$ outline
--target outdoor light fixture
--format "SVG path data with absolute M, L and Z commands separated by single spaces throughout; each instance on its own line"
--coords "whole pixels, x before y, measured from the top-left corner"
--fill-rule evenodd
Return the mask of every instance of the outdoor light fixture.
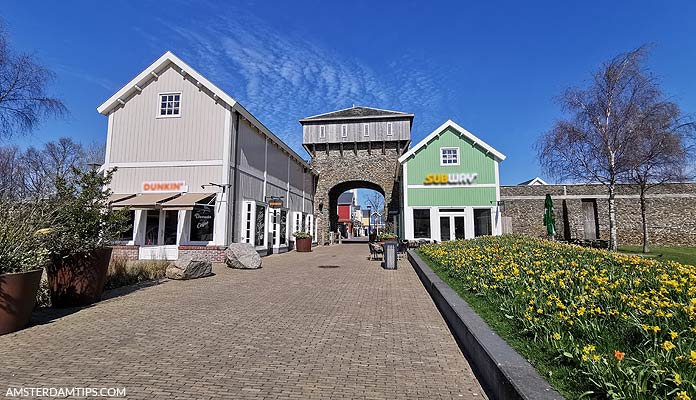
M 226 188 L 231 187 L 231 184 L 221 184 L 209 182 L 210 183 L 201 185 L 201 189 L 206 189 L 204 188 L 212 186 L 214 187 L 218 187 L 222 189 L 222 193 L 225 193 L 226 189 Z

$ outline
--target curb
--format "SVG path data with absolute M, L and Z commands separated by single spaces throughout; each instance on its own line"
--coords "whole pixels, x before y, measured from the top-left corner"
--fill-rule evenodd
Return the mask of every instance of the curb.
M 533 366 L 493 331 L 487 324 L 459 295 L 437 276 L 433 270 L 412 250 L 408 250 L 408 259 L 448 325 L 461 350 L 469 362 L 475 374 L 488 396 L 492 399 L 555 400 L 564 400 L 563 396 L 553 389 L 538 373 Z

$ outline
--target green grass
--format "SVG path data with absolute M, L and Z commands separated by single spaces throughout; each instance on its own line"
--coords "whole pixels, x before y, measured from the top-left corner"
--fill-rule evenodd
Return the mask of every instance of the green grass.
M 577 399 L 583 394 L 588 386 L 587 379 L 570 366 L 563 364 L 563 360 L 558 360 L 556 352 L 548 351 L 547 347 L 533 341 L 529 333 L 524 331 L 521 325 L 505 317 L 503 312 L 485 299 L 466 290 L 462 282 L 448 274 L 444 268 L 430 259 L 419 251 L 417 251 L 418 255 L 432 268 L 434 272 L 477 312 L 497 334 L 526 359 L 530 362 L 539 373 L 543 377 L 558 391 L 565 397 L 569 399 Z
M 687 265 L 692 265 L 696 266 L 696 247 L 677 247 L 655 246 L 650 248 L 650 253 L 642 254 L 642 246 L 619 246 L 619 251 L 623 253 L 628 253 L 653 258 L 659 261 L 675 261 Z

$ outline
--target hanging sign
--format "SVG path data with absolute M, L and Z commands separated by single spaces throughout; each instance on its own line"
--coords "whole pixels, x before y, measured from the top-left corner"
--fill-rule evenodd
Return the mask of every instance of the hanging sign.
M 476 179 L 478 175 L 477 173 L 454 173 L 450 174 L 430 174 L 426 175 L 424 182 L 425 185 L 440 184 L 448 185 L 449 184 L 466 184 L 464 185 L 472 184 Z
M 147 192 L 151 193 L 164 192 L 187 192 L 188 188 L 184 181 L 147 181 L 142 183 L 142 191 L 143 193 Z
M 267 203 L 270 208 L 282 208 L 283 206 L 283 199 L 279 197 L 268 197 L 267 199 Z

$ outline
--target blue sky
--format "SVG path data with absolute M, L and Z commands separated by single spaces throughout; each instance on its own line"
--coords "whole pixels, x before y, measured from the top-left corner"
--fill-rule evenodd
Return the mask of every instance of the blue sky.
M 567 86 L 581 85 L 603 60 L 645 43 L 655 44 L 648 65 L 661 79 L 664 90 L 690 114 L 696 111 L 696 1 L 498 2 L 430 2 L 210 1 L 117 1 L 113 2 L 67 1 L 3 0 L 2 15 L 15 49 L 31 52 L 58 75 L 50 90 L 65 101 L 71 113 L 65 120 L 49 120 L 31 136 L 14 140 L 19 145 L 39 144 L 63 136 L 71 136 L 85 143 L 105 141 L 107 119 L 96 112 L 96 107 L 167 50 L 174 52 L 240 102 L 302 156 L 300 118 L 358 104 L 415 113 L 412 138 L 414 144 L 448 119 L 454 120 L 508 156 L 500 168 L 502 184 L 515 184 L 540 174 L 533 149 L 534 140 L 563 115 L 553 99 Z

